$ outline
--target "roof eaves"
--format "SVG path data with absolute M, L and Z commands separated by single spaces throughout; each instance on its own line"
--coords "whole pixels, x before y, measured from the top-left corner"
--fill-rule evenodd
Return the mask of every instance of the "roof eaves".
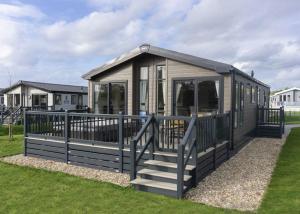
M 234 70 L 238 72 L 238 74 L 242 75 L 243 76 L 248 79 L 253 81 L 256 82 L 256 83 L 268 88 L 270 88 L 270 86 L 264 83 L 253 77 L 252 77 L 248 74 L 232 66 L 234 69 Z
M 136 48 L 131 51 L 116 58 L 97 68 L 93 69 L 87 73 L 83 75 L 82 76 L 83 79 L 89 80 L 94 76 L 102 72 L 111 68 L 135 57 L 145 52 L 146 52 L 139 48 Z

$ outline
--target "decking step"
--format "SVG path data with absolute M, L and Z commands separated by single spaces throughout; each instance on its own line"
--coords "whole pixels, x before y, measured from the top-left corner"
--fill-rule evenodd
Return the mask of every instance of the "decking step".
M 170 183 L 157 181 L 145 179 L 139 178 L 136 179 L 130 182 L 131 184 L 136 185 L 145 186 L 159 189 L 163 190 L 167 190 L 177 192 L 177 184 Z M 184 189 L 186 188 L 185 186 Z
M 177 169 L 177 163 L 166 162 L 162 161 L 154 160 L 148 160 L 144 162 L 144 164 L 149 165 L 159 166 L 164 167 L 170 168 Z M 189 170 L 190 171 L 194 169 L 195 167 L 191 165 L 186 165 L 186 170 Z
M 139 171 L 138 170 L 138 174 L 144 174 L 152 176 L 160 177 L 168 179 L 172 179 L 177 180 L 177 174 L 175 173 L 161 171 L 149 169 L 143 168 L 145 169 L 143 169 Z M 184 181 L 187 181 L 193 177 L 189 175 L 184 175 Z
M 155 152 L 152 154 L 162 156 L 173 157 L 177 157 L 177 153 L 166 152 L 162 152 L 158 151 L 159 152 Z

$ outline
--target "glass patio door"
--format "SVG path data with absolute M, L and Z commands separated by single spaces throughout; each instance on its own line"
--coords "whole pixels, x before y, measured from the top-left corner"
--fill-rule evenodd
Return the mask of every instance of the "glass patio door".
M 124 83 L 111 83 L 110 86 L 110 98 L 109 100 L 110 112 L 108 113 L 113 114 L 117 114 L 120 112 L 121 112 L 125 113 L 126 107 L 126 84 Z
M 33 94 L 32 97 L 32 105 L 33 109 L 39 110 L 41 109 L 46 110 L 48 105 L 48 99 L 47 95 L 45 95 Z
M 127 96 L 126 91 L 127 90 L 126 83 L 117 82 L 113 82 L 111 83 L 103 83 L 95 84 L 94 91 L 94 105 L 95 113 L 106 114 L 117 114 L 120 112 L 126 113 Z
M 195 110 L 195 82 L 192 80 L 186 80 L 184 81 L 175 81 L 175 86 L 174 91 L 175 89 L 174 105 L 175 115 L 190 116 Z
M 173 95 L 174 93 L 173 102 L 173 114 L 177 115 L 186 116 L 190 116 L 194 113 L 200 116 L 204 116 L 218 113 L 220 110 L 220 80 L 199 78 L 196 78 L 192 80 L 175 80 L 174 83 Z
M 197 115 L 200 116 L 204 116 L 218 113 L 219 109 L 219 85 L 219 80 L 206 80 L 204 81 L 198 81 L 197 84 L 197 111 Z

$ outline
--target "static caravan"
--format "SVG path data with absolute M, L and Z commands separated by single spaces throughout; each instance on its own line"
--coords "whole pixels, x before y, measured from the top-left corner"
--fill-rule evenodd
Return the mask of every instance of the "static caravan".
M 3 90 L 4 96 L 4 105 L 9 108 L 14 108 L 25 107 L 34 110 L 72 110 L 81 109 L 87 105 L 87 87 L 82 86 L 78 86 L 57 84 L 36 82 L 25 81 L 21 80 L 15 84 L 10 87 Z
M 292 88 L 291 88 L 279 91 L 273 94 L 270 98 L 270 105 L 272 108 L 276 108 L 283 107 L 287 111 L 299 111 L 300 109 L 300 88 L 294 87 Z
M 100 67 L 94 69 L 83 76 L 83 78 L 89 81 L 89 107 L 94 113 L 113 114 L 120 112 L 131 115 L 146 115 L 152 113 L 160 115 L 177 115 L 190 116 L 195 113 L 198 117 L 228 112 L 232 112 L 232 125 L 233 123 L 232 135 L 236 146 L 253 135 L 256 125 L 256 110 L 258 105 L 267 107 L 269 99 L 270 90 L 269 86 L 243 72 L 231 65 L 165 49 L 146 44 L 144 44 L 123 55 L 118 58 L 114 59 Z
M 89 72 L 82 77 L 89 81 L 88 87 L 89 105 L 91 112 L 87 113 L 59 112 L 35 112 L 25 111 L 24 116 L 25 144 L 24 155 L 47 158 L 71 164 L 130 174 L 131 183 L 136 189 L 151 192 L 182 198 L 185 193 L 232 156 L 250 139 L 255 136 L 270 136 L 271 131 L 277 137 L 281 137 L 284 127 L 282 109 L 268 109 L 269 86 L 250 76 L 231 65 L 181 53 L 145 44 Z

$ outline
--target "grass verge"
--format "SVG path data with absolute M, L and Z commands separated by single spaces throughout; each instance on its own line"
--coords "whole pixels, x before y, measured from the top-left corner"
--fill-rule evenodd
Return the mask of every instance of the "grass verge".
M 281 152 L 275 169 L 273 173 L 271 182 L 265 195 L 264 199 L 258 213 L 296 213 L 300 213 L 300 128 L 294 128 L 289 135 L 285 144 Z

